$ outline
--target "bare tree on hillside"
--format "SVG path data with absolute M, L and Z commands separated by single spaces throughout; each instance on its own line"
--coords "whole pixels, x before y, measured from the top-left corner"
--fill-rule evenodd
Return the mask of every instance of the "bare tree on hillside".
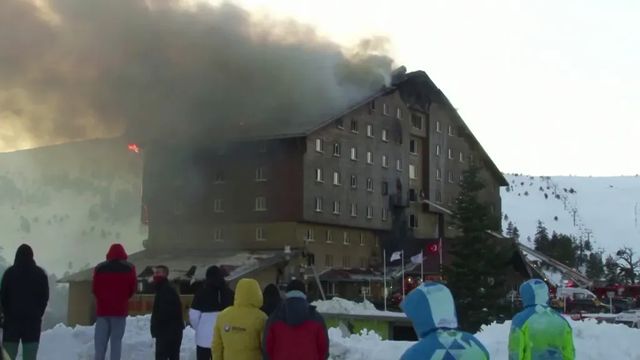
M 624 247 L 617 251 L 616 254 L 620 277 L 632 284 L 635 284 L 638 273 L 640 266 L 640 260 L 637 259 L 635 253 L 633 249 L 629 247 Z

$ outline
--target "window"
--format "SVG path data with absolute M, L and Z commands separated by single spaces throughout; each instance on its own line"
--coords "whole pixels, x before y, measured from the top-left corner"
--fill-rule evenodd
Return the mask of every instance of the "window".
M 356 217 L 357 215 L 357 205 L 355 203 L 351 203 L 351 212 L 350 212 L 352 217 Z
M 454 176 L 452 171 L 449 171 L 448 174 L 448 182 L 450 183 L 454 183 Z
M 366 182 L 366 186 L 367 190 L 368 191 L 372 192 L 373 190 L 373 182 L 372 178 L 367 178 Z
M 323 198 L 321 197 L 316 197 L 315 200 L 315 211 L 318 212 L 322 212 L 323 210 Z
M 398 119 L 402 119 L 402 111 L 400 107 L 398 107 L 396 111 L 396 118 Z
M 367 132 L 367 136 L 369 137 L 373 137 L 373 126 L 371 124 L 367 124 L 366 130 Z
M 362 232 L 360 235 L 360 246 L 365 246 L 365 236 Z
M 440 190 L 436 190 L 435 195 L 435 201 L 439 203 L 443 202 L 442 201 L 442 194 Z
M 441 148 L 439 144 L 437 144 L 436 147 L 436 156 L 440 156 L 441 152 Z
M 360 260 L 360 268 L 362 269 L 366 269 L 368 266 L 368 262 L 366 257 L 361 257 Z M 368 289 L 370 288 L 363 287 L 363 290 Z
M 343 256 L 343 267 L 346 268 L 350 268 L 350 257 L 348 255 L 344 255 L 346 256 Z
M 350 241 L 349 233 L 348 232 L 344 232 L 343 235 L 343 244 L 348 245 L 350 245 L 351 242 Z
M 339 186 L 340 184 L 341 186 L 341 177 L 339 172 L 335 171 L 334 170 L 333 177 L 333 185 Z
M 354 189 L 357 188 L 357 176 L 355 175 L 351 175 L 351 181 L 350 179 L 351 187 L 352 188 Z
M 225 178 L 224 173 L 223 171 L 217 171 L 215 174 L 214 183 L 216 184 L 220 184 L 225 182 Z
M 368 206 L 367 209 L 367 215 L 366 213 L 367 219 L 372 219 L 373 215 L 373 208 L 370 206 Z
M 421 130 L 423 126 L 423 116 L 418 114 L 412 114 L 412 116 L 411 120 L 413 128 L 415 128 Z
M 369 164 L 373 164 L 373 156 L 372 152 L 369 152 L 368 150 L 367 155 L 367 163 Z
M 409 226 L 412 228 L 417 228 L 418 226 L 417 219 L 416 215 L 412 214 L 409 217 Z
M 214 231 L 214 241 L 223 241 L 224 239 L 224 233 L 222 228 L 215 228 Z
M 388 159 L 386 155 L 382 155 L 382 167 L 387 168 L 388 168 Z
M 389 185 L 387 181 L 383 181 L 382 184 L 381 188 L 382 190 L 382 194 L 383 196 L 388 195 L 388 191 L 389 187 L 388 185 Z
M 314 233 L 313 229 L 310 228 L 305 231 L 304 238 L 305 241 L 314 241 Z
M 219 213 L 220 213 L 224 212 L 223 207 L 223 200 L 221 199 L 214 199 L 214 212 Z
M 315 140 L 315 150 L 318 152 L 323 152 L 323 140 L 319 138 Z
M 412 139 L 411 138 L 409 145 L 410 145 L 409 148 L 411 154 L 417 154 L 417 144 L 416 140 Z
M 333 243 L 332 231 L 331 230 L 327 230 L 326 233 L 326 242 L 329 243 Z
M 336 120 L 336 127 L 339 129 L 344 129 L 344 119 L 340 118 L 341 119 Z
M 372 111 L 376 109 L 376 105 L 375 100 L 372 100 L 369 104 L 369 109 Z
M 389 108 L 388 104 L 384 103 L 383 104 L 383 114 L 385 115 L 389 115 Z
M 260 167 L 256 168 L 255 176 L 255 180 L 259 182 L 263 182 L 267 180 L 264 173 L 264 169 L 263 167 Z
M 449 159 L 453 159 L 454 157 L 454 152 L 452 148 L 449 148 L 448 151 L 448 157 Z
M 333 154 L 334 156 L 339 157 L 341 156 L 341 147 L 340 143 L 335 143 L 333 149 Z
M 265 197 L 256 197 L 255 202 L 255 211 L 265 211 L 267 210 L 266 199 Z
M 261 227 L 257 227 L 256 230 L 256 240 L 259 241 L 263 241 L 267 240 L 265 230 L 264 232 L 264 228 Z
M 459 154 L 459 162 L 463 163 L 464 161 L 464 154 L 465 153 L 461 152 Z
M 317 168 L 316 171 L 316 182 L 324 182 L 323 172 L 321 168 Z
M 381 133 L 382 135 L 382 141 L 387 142 L 388 142 L 388 130 L 384 129 L 383 129 Z
M 448 135 L 450 136 L 454 136 L 454 130 L 452 126 L 450 124 L 448 127 Z
M 417 199 L 417 191 L 414 189 L 409 189 L 409 199 L 411 202 L 415 202 Z
M 463 183 L 463 179 L 464 179 L 463 175 L 460 175 L 459 178 L 459 183 L 462 184 Z
M 415 165 L 410 164 L 409 167 L 409 173 L 410 179 L 416 179 L 417 177 Z
M 338 201 L 334 201 L 333 204 L 333 213 L 336 214 L 340 214 L 340 202 Z
M 383 221 L 387 221 L 388 217 L 388 209 L 386 208 L 382 208 L 381 215 L 382 222 Z
M 440 133 L 441 131 L 441 125 L 440 121 L 436 121 L 436 132 Z
M 334 266 L 333 265 L 333 256 L 329 254 L 328 253 L 325 257 L 325 266 L 330 267 Z
M 352 146 L 350 154 L 351 156 L 350 155 L 351 160 L 356 161 L 357 161 L 357 150 L 354 146 L 353 148 Z
M 436 172 L 435 179 L 437 180 L 441 180 L 441 171 L 438 167 L 436 170 Z
M 352 119 L 350 123 L 350 127 L 352 132 L 357 133 L 358 133 L 358 124 L 356 119 Z
M 400 171 L 402 170 L 402 163 L 401 159 L 397 159 L 396 164 L 396 168 L 399 172 Z

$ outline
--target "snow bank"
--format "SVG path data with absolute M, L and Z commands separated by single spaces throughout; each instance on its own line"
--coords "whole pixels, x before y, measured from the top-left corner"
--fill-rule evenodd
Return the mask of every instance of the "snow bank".
M 316 301 L 312 303 L 320 313 L 333 314 L 367 315 L 389 316 L 394 317 L 405 317 L 404 313 L 377 310 L 373 304 L 366 300 L 361 303 L 354 302 L 336 297 L 330 300 Z
M 640 348 L 635 346 L 640 336 L 640 330 L 612 324 L 599 324 L 595 321 L 572 322 L 576 349 L 576 359 L 585 360 L 617 359 L 640 360 Z M 384 360 L 399 359 L 402 354 L 413 343 L 396 341 L 383 341 L 376 333 L 368 332 L 344 337 L 338 328 L 329 329 L 331 360 Z M 78 326 L 74 328 L 59 325 L 42 334 L 39 359 L 93 360 L 93 327 Z M 136 360 L 153 359 L 154 345 L 149 332 L 149 316 L 129 318 L 123 344 L 123 360 Z M 493 360 L 506 360 L 510 322 L 502 324 L 494 324 L 483 328 L 476 336 L 487 346 Z M 181 352 L 181 360 L 195 360 L 194 331 L 190 328 L 185 329 Z

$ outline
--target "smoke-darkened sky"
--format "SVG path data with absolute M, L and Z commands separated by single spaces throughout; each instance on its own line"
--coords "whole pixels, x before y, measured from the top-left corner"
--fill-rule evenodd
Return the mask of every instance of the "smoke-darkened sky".
M 79 139 L 113 135 L 127 132 L 136 136 L 189 136 L 212 130 L 228 129 L 233 124 L 285 123 L 337 110 L 381 87 L 387 81 L 393 63 L 386 53 L 386 41 L 382 38 L 365 39 L 354 48 L 346 49 L 317 35 L 313 28 L 290 20 L 258 18 L 231 4 L 215 5 L 200 3 L 183 6 L 178 1 L 110 0 L 2 0 L 0 7 L 0 151 Z

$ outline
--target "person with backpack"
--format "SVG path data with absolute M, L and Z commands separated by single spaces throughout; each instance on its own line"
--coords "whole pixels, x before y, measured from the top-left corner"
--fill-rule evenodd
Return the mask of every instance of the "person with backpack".
M 156 340 L 155 353 L 156 360 L 179 360 L 184 326 L 182 307 L 180 298 L 176 290 L 170 283 L 168 279 L 169 271 L 168 267 L 163 265 L 155 266 L 153 280 L 155 287 L 155 294 L 151 319 L 150 329 L 152 338 Z
M 410 347 L 402 356 L 401 360 L 447 359 L 456 360 L 464 360 L 468 359 L 479 360 L 489 360 L 490 356 L 484 345 L 471 334 L 458 330 L 458 325 L 454 302 L 450 290 L 442 284 L 434 282 L 425 282 L 410 292 L 400 306 L 412 323 L 419 340 L 416 344 Z
M 195 294 L 189 313 L 190 324 L 195 331 L 196 349 L 196 354 L 197 360 L 211 360 L 212 356 L 211 346 L 213 338 L 213 332 L 217 317 L 220 312 L 233 304 L 234 293 L 229 287 L 225 280 L 223 271 L 218 266 L 210 266 L 206 272 L 206 278 L 204 284 Z
M 327 330 L 324 320 L 315 307 L 309 304 L 306 297 L 305 286 L 300 280 L 293 280 L 288 284 L 285 302 L 275 310 L 269 319 L 266 327 L 263 344 L 265 360 L 296 360 L 300 359 L 311 360 L 326 360 L 329 355 L 329 342 Z
M 135 294 L 137 287 L 137 276 L 135 266 L 127 261 L 128 257 L 123 246 L 116 243 L 111 246 L 106 256 L 106 261 L 99 264 L 95 267 L 93 276 L 92 289 L 96 302 L 96 318 L 94 339 L 95 351 L 95 360 L 105 360 L 108 345 L 110 342 L 110 360 L 121 360 L 122 340 L 125 330 L 129 299 Z
M 545 282 L 539 279 L 533 279 L 521 284 L 519 291 L 525 308 L 513 318 L 510 332 L 508 349 L 509 353 L 509 360 L 533 360 L 537 359 L 554 360 L 575 360 L 575 351 L 571 326 L 566 319 L 548 306 L 549 300 L 549 291 Z
M 259 309 L 263 304 L 262 292 L 257 281 L 253 279 L 241 279 L 236 286 L 234 304 L 220 313 L 216 320 L 212 345 L 212 356 L 214 360 L 262 360 L 262 338 L 267 316 Z
M 36 360 L 39 345 L 42 321 L 49 299 L 49 289 L 48 278 L 44 270 L 35 264 L 33 249 L 29 245 L 23 244 L 16 251 L 14 264 L 5 271 L 0 288 L 0 300 L 4 313 L 3 347 L 11 359 L 16 359 L 20 343 L 22 343 L 23 360 Z

